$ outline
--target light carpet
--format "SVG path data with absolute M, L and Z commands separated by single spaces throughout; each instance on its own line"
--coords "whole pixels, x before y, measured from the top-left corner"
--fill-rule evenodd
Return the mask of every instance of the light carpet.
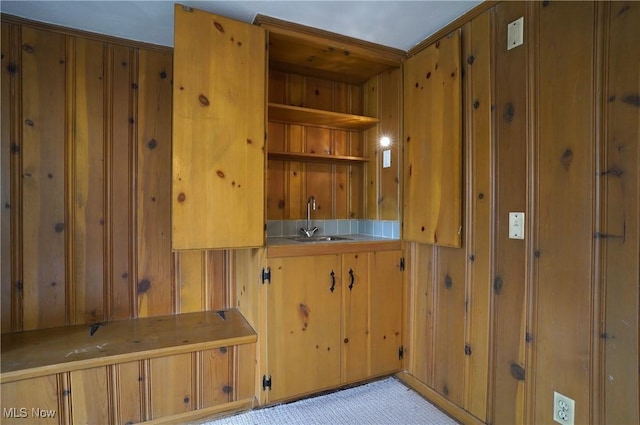
M 423 397 L 394 378 L 390 377 L 364 385 L 290 403 L 267 408 L 257 409 L 205 423 L 208 425 L 259 425 L 266 424 L 340 425 L 344 424 L 373 425 L 399 424 L 406 425 L 458 425 L 458 423 L 427 401 Z

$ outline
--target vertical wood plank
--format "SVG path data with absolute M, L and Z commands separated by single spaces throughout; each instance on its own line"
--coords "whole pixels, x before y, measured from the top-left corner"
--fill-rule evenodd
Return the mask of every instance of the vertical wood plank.
M 365 204 L 363 210 L 364 215 L 362 218 L 370 220 L 378 220 L 378 165 L 379 161 L 377 143 L 378 138 L 379 126 L 364 131 L 363 136 L 364 152 L 370 161 L 365 164 L 363 172 L 365 181 L 364 192 L 364 200 Z M 379 117 L 379 75 L 371 79 L 364 84 L 363 92 L 364 100 L 364 112 L 366 116 L 375 117 Z
M 465 277 L 466 257 L 464 249 L 455 249 L 438 246 L 436 254 L 436 269 L 434 287 L 434 294 L 438 308 L 434 323 L 435 341 L 435 354 L 434 389 L 439 392 L 457 405 L 462 407 L 464 392 L 465 334 L 466 298 L 466 281 Z
M 135 284 L 135 277 L 133 263 L 134 237 L 133 208 L 134 192 L 134 148 L 133 129 L 128 120 L 134 116 L 133 107 L 133 98 L 134 92 L 132 88 L 136 67 L 135 56 L 133 49 L 112 44 L 110 51 L 111 59 L 111 74 L 110 111 L 109 170 L 109 207 L 110 255 L 111 261 L 108 266 L 110 273 L 110 282 L 108 282 L 109 308 L 109 319 L 114 320 L 130 318 L 134 315 L 134 302 L 131 289 Z
M 65 325 L 66 313 L 65 236 L 70 230 L 65 220 L 65 111 L 65 36 L 22 26 L 22 124 L 23 139 L 21 148 L 22 158 L 23 263 L 24 277 L 22 284 L 24 316 L 23 329 L 32 329 Z
M 532 423 L 552 422 L 553 391 L 557 391 L 575 400 L 576 406 L 583 406 L 575 410 L 575 423 L 592 423 L 590 405 L 591 376 L 588 372 L 591 364 L 593 297 L 593 279 L 595 183 L 596 166 L 594 123 L 595 106 L 594 63 L 594 38 L 595 4 L 586 3 L 553 3 L 539 9 L 538 98 L 536 148 L 537 157 L 535 174 L 537 178 L 535 189 L 536 209 L 534 218 L 537 231 L 537 254 L 534 266 L 535 295 L 533 301 L 535 327 L 534 334 L 535 365 L 533 378 L 534 404 Z
M 109 401 L 109 394 L 110 390 L 106 367 L 96 367 L 96 368 L 74 371 L 70 373 L 73 424 L 96 424 L 109 423 L 113 422 L 110 410 Z
M 117 407 L 117 415 L 114 415 L 115 421 L 121 424 L 141 422 L 144 418 L 142 405 L 144 390 L 144 382 L 146 379 L 141 362 L 128 362 L 118 364 L 114 366 L 114 370 L 115 380 L 112 392 L 115 398 L 115 404 Z
M 288 218 L 286 214 L 287 211 L 286 206 L 289 202 L 288 195 L 285 184 L 285 179 L 288 163 L 284 161 L 269 160 L 267 166 L 268 166 L 267 175 L 267 220 L 282 220 Z M 268 123 L 268 151 L 282 152 L 285 151 L 285 125 L 278 123 Z
M 410 293 L 408 310 L 409 318 L 409 327 L 406 331 L 405 339 L 407 343 L 408 358 L 405 362 L 405 366 L 410 373 L 422 382 L 433 388 L 433 378 L 435 365 L 434 344 L 434 320 L 436 308 L 433 286 L 435 280 L 433 275 L 434 271 L 433 253 L 434 247 L 429 245 L 410 243 L 410 257 L 408 270 L 411 275 L 409 289 Z
M 377 152 L 379 150 L 380 154 L 376 156 L 379 163 L 377 166 L 379 174 L 378 182 L 378 207 L 380 220 L 400 220 L 400 176 L 401 134 L 400 127 L 402 120 L 402 103 L 401 99 L 402 85 L 402 71 L 397 69 L 380 74 L 378 78 L 378 95 L 380 99 L 378 117 L 382 121 L 378 125 L 380 137 L 385 136 L 389 137 L 393 143 L 388 147 L 381 147 L 376 139 Z M 387 168 L 382 168 L 382 154 L 383 150 L 391 150 L 391 166 Z
M 462 62 L 465 70 L 464 83 L 465 126 L 466 176 L 466 218 L 465 229 L 467 265 L 466 288 L 467 309 L 466 320 L 466 341 L 470 349 L 466 359 L 465 408 L 482 421 L 487 421 L 488 384 L 491 373 L 489 367 L 490 343 L 489 339 L 490 321 L 492 246 L 491 242 L 492 222 L 492 107 L 491 65 L 492 61 L 491 36 L 491 13 L 484 13 L 463 27 L 463 49 Z
M 214 310 L 230 308 L 233 304 L 230 295 L 229 259 L 230 252 L 226 250 L 213 250 L 207 252 L 206 266 L 207 284 L 206 294 L 209 299 L 206 305 L 202 306 L 206 310 Z
M 612 236 L 602 239 L 603 254 L 604 308 L 604 367 L 601 386 L 604 390 L 603 423 L 640 423 L 639 400 L 639 374 L 630 372 L 637 368 L 639 355 L 640 323 L 639 295 L 640 269 L 640 130 L 637 124 L 640 120 L 640 111 L 637 101 L 640 90 L 640 43 L 640 5 L 634 2 L 610 2 L 605 67 L 606 82 L 604 97 L 606 102 L 603 117 L 605 136 L 600 180 L 603 187 L 602 208 L 602 234 Z
M 155 419 L 167 416 L 190 411 L 194 409 L 193 399 L 192 370 L 193 366 L 191 353 L 187 353 L 177 355 L 155 358 L 150 360 L 150 371 L 151 407 L 151 418 Z
M 177 300 L 176 312 L 183 313 L 203 311 L 206 303 L 206 297 L 203 297 L 207 287 L 206 264 L 206 251 L 185 251 L 183 252 L 175 253 L 176 261 L 176 277 L 179 294 Z
M 14 324 L 13 315 L 13 296 L 16 288 L 12 283 L 12 274 L 15 268 L 14 261 L 19 254 L 19 249 L 11 249 L 16 245 L 19 228 L 17 217 L 17 193 L 13 193 L 12 188 L 17 186 L 15 180 L 17 160 L 19 156 L 11 150 L 12 144 L 19 145 L 14 124 L 14 119 L 18 111 L 17 102 L 16 84 L 18 75 L 17 50 L 12 44 L 13 37 L 17 31 L 16 27 L 2 22 L 0 39 L 1 45 L 0 94 L 0 123 L 1 127 L 0 140 L 0 189 L 1 193 L 0 202 L 0 232 L 2 236 L 0 258 L 1 265 L 0 272 L 1 302 L 0 306 L 1 322 L 0 328 L 3 333 L 11 330 Z
M 305 164 L 298 162 L 289 161 L 287 168 L 287 173 L 285 177 L 287 195 L 289 202 L 285 205 L 288 219 L 303 219 L 306 215 L 306 205 L 307 199 L 304 185 L 306 181 Z M 304 152 L 304 147 L 305 127 L 296 125 L 287 125 L 287 136 L 286 145 L 289 152 Z
M 232 375 L 230 374 L 232 362 L 232 347 L 220 347 L 220 348 L 199 352 L 201 365 L 201 382 L 198 408 L 204 408 L 223 404 L 234 400 L 235 391 L 232 380 Z
M 137 316 L 142 317 L 173 313 L 174 307 L 174 283 L 172 267 L 170 207 L 171 203 L 171 175 L 167 171 L 171 166 L 171 125 L 172 97 L 171 93 L 172 69 L 172 55 L 160 52 L 139 50 L 138 82 L 133 85 L 137 88 L 137 163 L 136 167 L 137 185 L 137 274 L 136 283 L 137 305 Z M 131 117 L 130 122 L 133 126 L 136 118 Z
M 523 241 L 508 239 L 508 212 L 513 211 L 527 212 L 527 122 L 528 108 L 526 96 L 527 90 L 527 60 L 529 40 L 525 40 L 525 45 L 506 51 L 507 24 L 523 16 L 527 21 L 526 4 L 517 2 L 504 2 L 496 5 L 495 41 L 495 146 L 496 152 L 495 165 L 496 169 L 495 186 L 495 227 L 494 231 L 495 251 L 495 269 L 492 283 L 493 309 L 492 325 L 494 338 L 493 349 L 493 405 L 495 409 L 490 415 L 492 423 L 517 423 L 522 421 L 524 394 L 524 383 L 511 373 L 512 368 L 525 367 L 525 355 L 520 343 L 525 340 L 526 294 L 526 248 Z
M 75 41 L 74 100 L 74 132 L 71 136 L 73 145 L 72 176 L 73 229 L 68 230 L 73 232 L 73 280 L 75 313 L 71 314 L 76 323 L 86 323 L 104 320 L 104 278 L 105 266 L 104 262 L 105 188 L 105 151 L 104 105 L 105 101 L 104 74 L 104 44 L 77 37 Z

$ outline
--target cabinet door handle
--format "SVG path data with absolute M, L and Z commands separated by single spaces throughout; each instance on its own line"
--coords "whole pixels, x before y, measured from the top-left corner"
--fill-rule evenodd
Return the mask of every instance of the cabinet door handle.
M 332 286 L 330 287 L 330 291 L 333 292 L 334 292 L 335 288 L 335 274 L 333 270 L 332 270 L 330 274 L 332 279 Z
M 348 285 L 350 291 L 351 291 L 354 285 L 355 278 L 354 273 L 352 269 L 350 269 L 348 273 L 349 273 L 350 277 L 350 282 L 349 287 Z

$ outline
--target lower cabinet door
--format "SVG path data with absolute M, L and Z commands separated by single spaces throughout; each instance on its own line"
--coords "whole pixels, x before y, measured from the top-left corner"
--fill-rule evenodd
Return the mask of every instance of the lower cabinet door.
M 340 385 L 341 379 L 341 300 L 342 294 L 341 261 L 340 255 L 321 255 L 270 259 L 271 281 L 267 291 L 267 372 L 271 377 L 271 389 L 266 395 L 269 403 L 310 393 Z
M 403 274 L 399 267 L 402 256 L 402 250 L 382 251 L 373 252 L 370 257 L 370 300 L 371 362 L 371 376 L 376 376 L 401 370 L 402 361 L 399 355 L 399 350 L 402 344 L 402 313 L 403 291 Z

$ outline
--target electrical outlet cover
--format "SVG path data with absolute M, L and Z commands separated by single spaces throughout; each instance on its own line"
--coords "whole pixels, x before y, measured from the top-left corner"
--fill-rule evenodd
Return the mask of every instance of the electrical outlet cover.
M 575 407 L 575 401 L 572 399 L 559 393 L 554 391 L 554 395 L 553 420 L 563 425 L 574 425 Z

